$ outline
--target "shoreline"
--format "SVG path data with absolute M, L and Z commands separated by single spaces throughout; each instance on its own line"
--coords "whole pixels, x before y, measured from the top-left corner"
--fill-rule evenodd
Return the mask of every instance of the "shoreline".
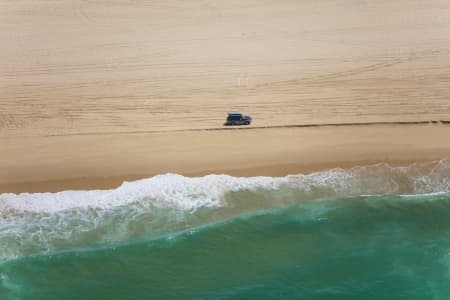
M 260 176 L 285 176 L 291 174 L 303 174 L 335 168 L 350 168 L 355 166 L 385 163 L 395 166 L 401 166 L 450 158 L 449 125 L 428 123 L 404 126 L 398 125 L 373 125 L 297 128 L 269 128 L 257 130 L 240 130 L 177 132 L 119 135 L 113 134 L 97 136 L 71 136 L 19 138 L 8 140 L 0 150 L 0 157 L 9 157 L 0 171 L 0 193 L 45 192 L 55 192 L 65 190 L 111 189 L 117 187 L 124 181 L 132 181 L 161 174 L 175 173 L 187 176 L 202 176 L 210 174 L 226 174 L 239 177 Z
M 188 177 L 200 177 L 210 175 L 220 175 L 224 174 L 236 177 L 254 177 L 258 176 L 281 177 L 292 175 L 304 174 L 305 175 L 337 168 L 350 169 L 355 167 L 376 165 L 377 164 L 387 164 L 392 167 L 407 166 L 415 164 L 425 164 L 434 162 L 440 160 L 419 160 L 373 161 L 336 162 L 324 164 L 304 165 L 271 165 L 239 169 L 217 170 L 209 170 L 193 172 L 189 172 L 175 173 Z M 4 193 L 12 193 L 16 194 L 27 193 L 53 193 L 70 190 L 106 190 L 118 188 L 123 183 L 149 178 L 159 175 L 163 175 L 168 173 L 141 174 L 106 177 L 90 177 L 70 178 L 58 180 L 49 180 L 29 182 L 17 182 L 5 184 L 0 184 L 0 195 Z

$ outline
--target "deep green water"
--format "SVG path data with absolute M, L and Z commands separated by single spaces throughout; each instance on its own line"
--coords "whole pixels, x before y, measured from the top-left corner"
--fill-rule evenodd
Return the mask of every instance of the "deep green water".
M 450 194 L 441 195 L 408 197 L 361 197 L 312 201 L 307 203 L 260 211 L 147 241 L 141 241 L 108 248 L 89 247 L 57 254 L 39 255 L 10 261 L 0 266 L 0 299 L 287 299 L 449 299 L 450 292 Z
M 190 179 L 169 175 L 137 184 L 133 183 L 117 190 L 112 198 L 111 192 L 19 195 L 0 195 L 0 299 L 248 299 L 450 299 L 450 174 L 447 162 L 422 169 L 384 169 L 354 170 L 349 173 L 335 172 L 286 180 L 265 178 L 247 180 L 228 177 L 214 177 Z M 101 206 L 101 199 L 124 199 L 131 192 L 135 200 L 108 207 Z M 362 196 L 364 191 L 389 191 L 389 195 Z M 84 199 L 83 205 L 71 201 L 80 197 Z M 146 188 L 138 198 L 137 186 Z M 158 194 L 154 194 L 148 186 L 156 187 Z M 163 198 L 167 205 L 155 204 Z M 218 186 L 223 187 L 224 193 L 219 193 Z M 62 206 L 51 205 L 55 201 Z

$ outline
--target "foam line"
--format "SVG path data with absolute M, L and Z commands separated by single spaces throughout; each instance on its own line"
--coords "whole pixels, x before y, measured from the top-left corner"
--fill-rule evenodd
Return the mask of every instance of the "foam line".
M 281 186 L 301 190 L 307 193 L 313 191 L 320 197 L 321 191 L 326 194 L 331 191 L 337 195 L 386 194 L 418 194 L 440 192 L 448 192 L 450 179 L 450 163 L 447 159 L 423 167 L 414 165 L 407 167 L 392 167 L 386 164 L 380 164 L 371 166 L 357 167 L 348 170 L 336 169 L 304 175 L 300 174 L 283 177 L 256 177 L 242 178 L 225 175 L 212 175 L 191 178 L 175 174 L 166 174 L 131 182 L 124 182 L 119 188 L 108 190 L 74 191 L 66 191 L 55 193 L 28 193 L 16 194 L 8 193 L 0 195 L 0 211 L 10 210 L 36 212 L 53 212 L 81 208 L 107 209 L 142 201 L 150 202 L 156 207 L 170 207 L 187 210 L 194 210 L 200 207 L 218 207 L 222 205 L 223 196 L 229 192 L 244 190 L 267 189 L 277 189 Z

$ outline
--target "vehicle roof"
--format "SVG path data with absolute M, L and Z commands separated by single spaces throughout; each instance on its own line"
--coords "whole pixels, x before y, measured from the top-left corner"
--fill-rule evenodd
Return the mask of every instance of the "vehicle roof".
M 232 115 L 242 115 L 242 113 L 238 112 L 230 112 L 227 114 Z

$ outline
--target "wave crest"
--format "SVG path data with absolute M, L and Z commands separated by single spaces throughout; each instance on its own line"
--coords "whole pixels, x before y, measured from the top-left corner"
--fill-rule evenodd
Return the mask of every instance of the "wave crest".
M 405 167 L 392 167 L 386 164 L 357 167 L 348 170 L 336 169 L 304 175 L 300 174 L 283 177 L 260 177 L 240 178 L 224 175 L 210 175 L 202 177 L 190 178 L 174 174 L 161 175 L 146 179 L 123 183 L 118 189 L 86 191 L 66 191 L 57 193 L 15 194 L 0 194 L 0 261 L 27 255 L 88 245 L 93 243 L 108 244 L 118 243 L 142 236 L 164 234 L 226 219 L 243 213 L 282 206 L 311 199 L 331 197 L 348 197 L 360 195 L 386 195 L 444 193 L 450 192 L 450 160 L 442 160 L 433 163 L 413 165 Z
M 53 213 L 61 211 L 80 208 L 109 209 L 142 201 L 150 202 L 156 207 L 170 207 L 187 210 L 194 210 L 201 207 L 216 207 L 224 205 L 222 200 L 224 195 L 229 192 L 260 189 L 275 190 L 282 188 L 291 188 L 308 193 L 313 193 L 316 197 L 333 195 L 344 196 L 367 194 L 419 194 L 445 192 L 450 192 L 450 160 L 442 160 L 433 163 L 425 164 L 416 164 L 404 167 L 392 167 L 387 164 L 355 167 L 348 170 L 338 168 L 306 175 L 301 174 L 282 177 L 234 177 L 226 175 L 210 175 L 202 177 L 190 178 L 175 174 L 166 174 L 131 182 L 124 182 L 118 189 L 106 190 L 78 191 L 66 191 L 55 193 L 28 193 L 16 194 L 8 193 L 0 195 L 0 211 L 11 210 L 26 212 L 46 212 Z

